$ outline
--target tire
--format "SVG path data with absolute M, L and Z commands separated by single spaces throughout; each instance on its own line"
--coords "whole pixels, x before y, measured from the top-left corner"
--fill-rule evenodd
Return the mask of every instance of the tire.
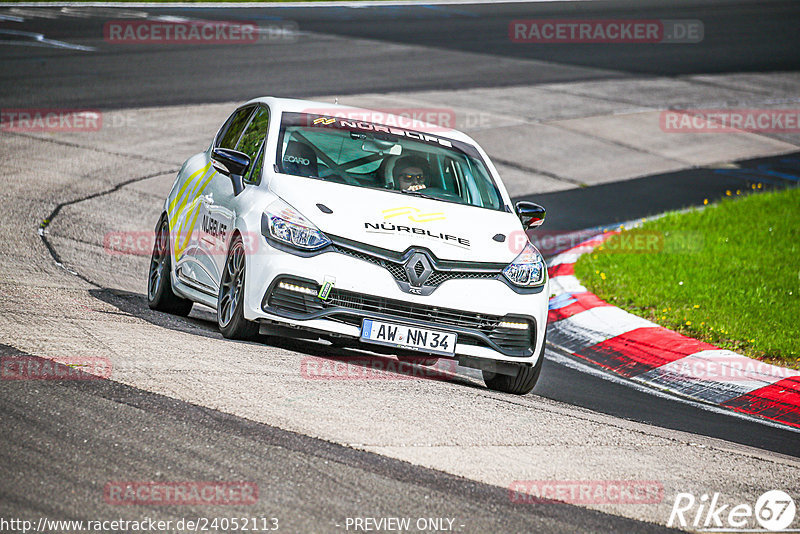
M 402 355 L 404 356 L 397 356 L 398 360 L 409 363 L 414 364 L 426 366 L 433 366 L 438 362 L 439 358 L 437 357 L 426 357 L 408 356 Z
M 156 236 L 149 269 L 147 293 L 148 304 L 151 309 L 181 316 L 187 316 L 190 312 L 193 305 L 192 301 L 179 296 L 173 291 L 171 283 L 171 256 L 169 226 L 166 216 L 162 216 L 157 227 Z
M 533 366 L 517 365 L 517 375 L 513 376 L 498 374 L 490 371 L 482 370 L 482 374 L 486 385 L 491 390 L 518 395 L 524 395 L 528 393 L 533 389 L 537 382 L 540 374 L 544 357 L 544 350 L 546 339 L 543 339 L 542 347 L 540 351 L 537 363 Z
M 226 260 L 222 275 L 217 304 L 217 318 L 219 329 L 223 336 L 228 339 L 249 340 L 257 336 L 259 328 L 257 323 L 246 320 L 243 313 L 243 304 L 245 292 L 245 278 L 246 262 L 244 245 L 240 235 L 236 235 L 231 244 Z

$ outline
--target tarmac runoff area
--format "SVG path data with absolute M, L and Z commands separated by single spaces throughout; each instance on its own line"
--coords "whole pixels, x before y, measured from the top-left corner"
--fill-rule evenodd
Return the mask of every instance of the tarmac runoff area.
M 487 391 L 476 373 L 459 368 L 450 380 L 309 380 L 300 373 L 301 359 L 335 352 L 322 345 L 277 342 L 273 345 L 226 341 L 216 332 L 211 311 L 198 306 L 188 321 L 148 311 L 143 295 L 149 257 L 110 255 L 103 250 L 103 237 L 110 232 L 151 230 L 176 172 L 185 158 L 203 149 L 236 103 L 113 111 L 103 116 L 106 127 L 94 133 L 10 133 L 0 137 L 0 156 L 9 179 L 1 195 L 7 213 L 2 221 L 0 280 L 0 342 L 43 358 L 77 356 L 110 358 L 114 381 L 230 414 L 505 488 L 519 480 L 656 480 L 664 487 L 664 500 L 648 504 L 585 504 L 590 508 L 660 524 L 667 523 L 675 494 L 724 492 L 726 502 L 753 504 L 767 489 L 794 488 L 800 476 L 800 460 L 727 442 L 619 419 L 536 396 L 512 397 Z M 425 107 L 450 109 L 495 161 L 512 196 L 565 190 L 697 166 L 712 166 L 746 158 L 795 152 L 800 146 L 798 134 L 676 134 L 661 131 L 658 114 L 666 107 L 796 107 L 800 76 L 792 73 L 712 76 L 563 84 L 459 91 L 349 96 L 339 102 L 373 108 Z M 65 268 L 57 266 L 37 233 L 40 223 L 63 203 L 46 229 L 47 239 Z

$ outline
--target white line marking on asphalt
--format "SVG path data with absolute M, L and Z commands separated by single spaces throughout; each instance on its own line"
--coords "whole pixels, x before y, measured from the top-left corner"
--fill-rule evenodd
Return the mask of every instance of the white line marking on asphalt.
M 79 45 L 45 38 L 44 34 L 12 30 L 0 30 L 0 35 L 7 35 L 23 37 L 30 40 L 0 40 L 0 44 L 6 45 L 25 46 L 34 46 L 58 48 L 63 48 L 82 51 L 96 51 L 94 47 Z
M 90 9 L 81 9 L 65 7 L 60 10 L 61 14 L 68 17 L 81 18 L 92 18 L 95 16 L 94 12 Z
M 60 15 L 49 10 L 30 10 L 20 9 L 18 6 L 10 10 L 11 13 L 25 17 L 38 17 L 50 19 L 57 19 Z M 20 5 L 19 3 L 14 5 Z
M 156 16 L 150 19 L 151 20 L 161 21 L 166 22 L 181 23 L 190 22 L 190 19 L 184 17 L 168 15 L 159 15 L 161 16 Z

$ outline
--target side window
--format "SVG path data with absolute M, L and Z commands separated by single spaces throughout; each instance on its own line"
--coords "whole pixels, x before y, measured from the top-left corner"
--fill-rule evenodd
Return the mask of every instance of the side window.
M 265 138 L 267 133 L 269 122 L 269 113 L 267 109 L 260 107 L 255 114 L 241 138 L 236 146 L 236 150 L 247 154 L 253 160 L 256 156 L 262 142 Z
M 257 185 L 260 183 L 265 151 L 262 144 L 262 149 L 259 153 L 255 164 L 251 165 L 251 169 L 248 175 L 245 179 L 246 182 L 251 183 Z
M 236 150 L 246 154 L 251 158 L 251 171 L 247 179 L 250 182 L 257 183 L 260 178 L 260 171 L 263 164 L 263 156 L 259 151 L 264 143 L 268 131 L 269 121 L 269 111 L 265 108 L 259 107 L 237 145 Z
M 464 188 L 465 180 L 461 164 L 457 161 L 447 156 L 444 161 L 444 169 L 442 174 L 442 178 L 445 186 L 444 190 L 454 192 L 463 198 L 468 203 L 472 204 L 471 196 L 469 188 Z
M 254 108 L 252 107 L 246 107 L 234 112 L 228 120 L 223 128 L 220 136 L 217 141 L 217 147 L 233 149 L 235 146 Z

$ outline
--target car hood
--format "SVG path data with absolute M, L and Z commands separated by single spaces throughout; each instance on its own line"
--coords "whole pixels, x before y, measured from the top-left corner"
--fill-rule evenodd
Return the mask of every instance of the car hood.
M 515 214 L 373 189 L 363 188 L 292 176 L 277 176 L 270 184 L 270 189 L 327 235 L 352 240 L 401 253 L 411 247 L 428 248 L 438 259 L 461 261 L 503 263 L 510 263 L 521 251 L 520 238 L 525 239 L 520 221 Z M 494 240 L 498 233 L 506 237 L 503 241 Z M 333 213 L 324 213 L 325 208 Z

